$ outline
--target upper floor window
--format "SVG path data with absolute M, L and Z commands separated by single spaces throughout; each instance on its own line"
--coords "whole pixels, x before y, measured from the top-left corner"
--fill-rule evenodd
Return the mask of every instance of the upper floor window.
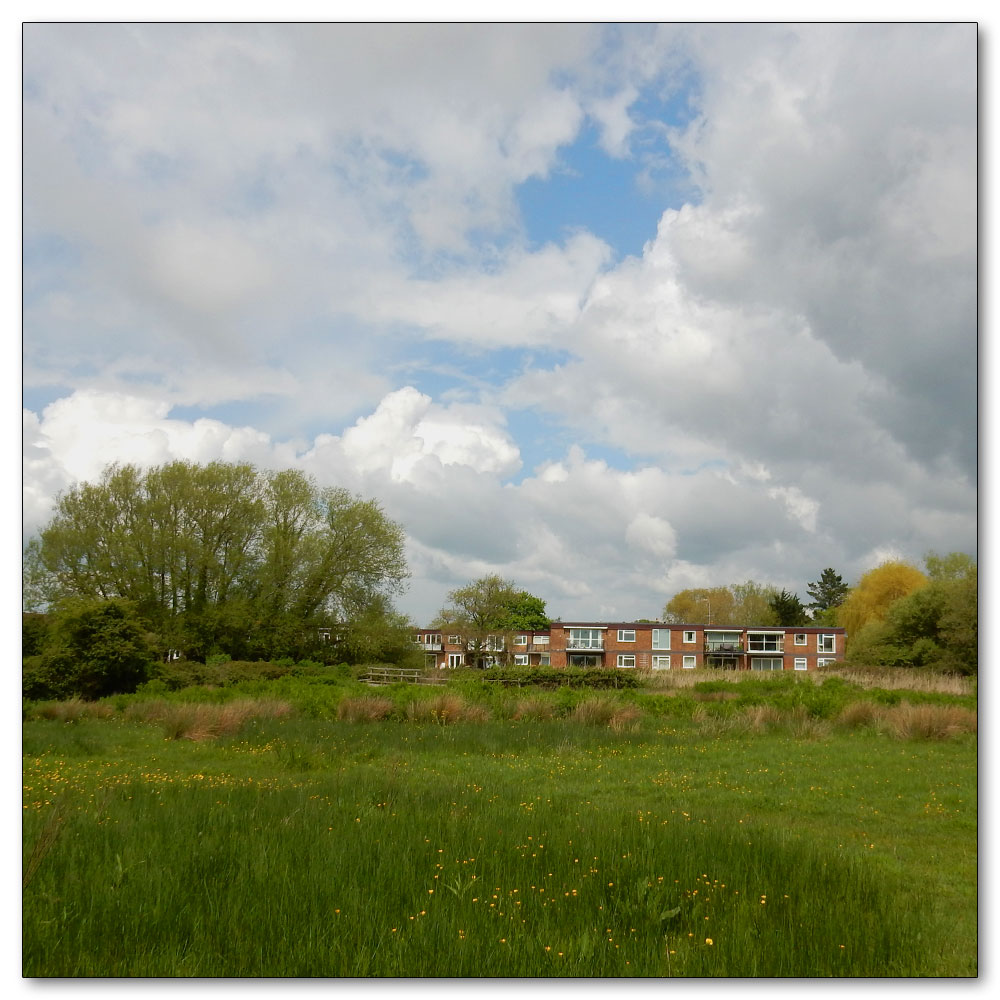
M 794 645 L 799 646 L 805 646 L 807 643 L 807 635 L 803 633 L 796 633 L 794 636 Z
M 460 635 L 448 635 L 448 643 L 453 645 L 460 644 L 461 640 Z
M 585 648 L 592 649 L 599 649 L 603 648 L 603 633 L 601 629 L 579 628 L 571 628 L 569 631 L 569 647 L 581 649 Z
M 532 640 L 533 644 L 537 646 L 538 645 L 549 644 L 549 635 L 535 635 Z
M 623 642 L 635 642 L 636 638 L 635 629 L 618 629 L 618 641 Z
M 657 649 L 670 650 L 670 629 L 652 629 L 652 648 Z
M 835 652 L 835 645 L 836 637 L 832 634 L 822 634 L 818 636 L 818 642 L 817 651 L 823 653 L 831 653 Z
M 522 634 L 516 636 L 514 641 L 515 645 L 527 645 L 527 636 Z
M 683 632 L 683 643 L 692 643 L 696 642 L 696 632 L 693 630 L 687 630 Z

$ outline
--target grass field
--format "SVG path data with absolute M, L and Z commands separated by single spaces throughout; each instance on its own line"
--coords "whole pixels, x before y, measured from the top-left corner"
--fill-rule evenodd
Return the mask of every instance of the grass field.
M 372 695 L 347 682 L 306 690 L 275 681 L 266 689 L 110 700 L 105 706 L 31 711 L 24 727 L 23 973 L 28 976 L 966 976 L 977 974 L 977 758 L 975 734 L 913 722 L 920 710 L 967 713 L 975 694 L 925 691 L 908 707 L 895 690 L 855 684 L 776 684 L 769 689 L 749 680 L 595 697 L 587 692 L 503 693 L 459 683 L 451 695 L 397 687 Z M 385 720 L 367 722 L 351 700 L 382 698 Z

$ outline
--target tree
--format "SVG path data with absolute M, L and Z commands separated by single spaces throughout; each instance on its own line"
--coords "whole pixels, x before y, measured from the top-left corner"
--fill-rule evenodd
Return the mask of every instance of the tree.
M 927 666 L 951 672 L 970 674 L 978 670 L 978 602 L 977 567 L 966 555 L 955 553 L 941 559 L 931 554 L 926 561 L 932 576 L 929 583 L 892 602 L 882 620 L 870 621 L 862 627 L 851 645 L 850 658 L 854 662 L 870 665 Z
M 773 624 L 781 626 L 797 626 L 806 625 L 809 621 L 809 615 L 799 599 L 797 594 L 793 594 L 783 589 L 780 593 L 773 596 L 768 604 L 773 617 Z
M 263 472 L 246 463 L 213 462 L 206 465 L 174 462 L 144 471 L 133 465 L 109 465 L 97 484 L 79 483 L 57 499 L 55 516 L 41 533 L 35 556 L 47 575 L 48 593 L 97 599 L 125 598 L 151 623 L 162 648 L 182 649 L 192 659 L 223 651 L 235 657 L 277 657 L 317 638 L 318 628 L 346 622 L 362 613 L 372 601 L 397 593 L 406 575 L 402 529 L 385 516 L 378 504 L 337 488 L 322 489 L 299 471 Z
M 154 658 L 147 636 L 146 624 L 129 602 L 118 599 L 106 600 L 76 599 L 63 602 L 50 617 L 50 625 L 37 666 L 25 675 L 25 696 L 35 698 L 80 696 L 93 700 L 109 694 L 131 692 L 148 677 Z
M 928 579 L 920 570 L 910 564 L 899 561 L 888 561 L 864 574 L 839 607 L 837 614 L 838 623 L 847 629 L 849 644 L 853 644 L 853 637 L 859 633 L 862 627 L 870 623 L 884 621 L 891 605 L 896 601 L 927 585 Z
M 818 581 L 808 584 L 807 592 L 813 600 L 806 606 L 816 612 L 826 612 L 841 605 L 850 589 L 848 585 L 834 569 L 828 567 L 823 570 Z
M 518 587 L 512 582 L 494 574 L 485 576 L 449 592 L 447 596 L 450 605 L 442 609 L 430 627 L 445 629 L 462 636 L 471 664 L 482 665 L 489 659 L 499 658 L 505 662 L 509 657 L 510 638 L 516 632 L 547 628 L 551 621 L 545 614 L 545 602 Z
M 773 587 L 748 580 L 742 583 L 708 588 L 694 588 L 681 591 L 668 601 L 663 612 L 663 621 L 672 624 L 693 623 L 698 622 L 710 625 L 741 627 L 747 625 L 764 625 L 775 624 L 769 601 L 779 592 Z

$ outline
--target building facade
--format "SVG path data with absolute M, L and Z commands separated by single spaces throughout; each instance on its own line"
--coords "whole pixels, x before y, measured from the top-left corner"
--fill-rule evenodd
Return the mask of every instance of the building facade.
M 478 655 L 488 663 L 508 662 L 512 666 L 582 667 L 657 670 L 708 668 L 764 671 L 785 670 L 811 671 L 844 658 L 846 638 L 845 628 L 804 626 L 786 627 L 723 627 L 697 624 L 552 622 L 550 629 L 489 635 Z M 416 644 L 424 650 L 426 666 L 442 668 L 470 665 L 472 654 L 461 634 L 426 629 L 415 635 Z

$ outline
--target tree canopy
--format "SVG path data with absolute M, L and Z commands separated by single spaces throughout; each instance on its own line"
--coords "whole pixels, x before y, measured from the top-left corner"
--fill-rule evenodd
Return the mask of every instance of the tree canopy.
M 856 586 L 852 589 L 839 607 L 837 613 L 837 623 L 847 629 L 849 645 L 862 627 L 870 623 L 883 621 L 891 605 L 896 601 L 927 585 L 928 577 L 913 565 L 900 561 L 887 561 L 862 575 Z
M 808 612 L 799 599 L 797 594 L 793 594 L 784 589 L 770 599 L 769 606 L 774 620 L 773 624 L 781 626 L 803 626 L 809 624 L 810 620 Z
M 850 590 L 849 586 L 833 568 L 827 567 L 822 572 L 818 581 L 807 584 L 807 593 L 813 600 L 807 606 L 815 611 L 823 612 L 839 606 L 843 601 Z
M 447 629 L 462 636 L 472 663 L 481 662 L 485 654 L 499 654 L 503 659 L 510 650 L 487 648 L 498 644 L 489 642 L 490 635 L 502 640 L 506 648 L 506 637 L 515 632 L 547 629 L 551 622 L 545 611 L 545 601 L 520 588 L 513 582 L 494 574 L 485 576 L 449 592 L 447 596 L 449 603 L 431 623 L 431 627 Z
M 777 624 L 770 601 L 779 594 L 775 587 L 748 580 L 742 583 L 708 588 L 691 588 L 680 591 L 666 603 L 663 613 L 663 622 L 675 624 L 702 622 L 706 624 L 721 626 L 770 625 Z
M 178 461 L 145 470 L 133 465 L 109 465 L 97 483 L 80 483 L 58 497 L 54 516 L 26 553 L 26 577 L 32 584 L 30 594 L 51 600 L 71 596 L 100 599 L 124 598 L 150 623 L 161 643 L 197 658 L 221 650 L 238 657 L 285 655 L 306 636 L 316 636 L 316 627 L 350 621 L 399 590 L 406 575 L 402 528 L 387 518 L 376 501 L 359 498 L 340 488 L 321 488 L 299 471 L 262 472 L 248 463 L 214 462 L 204 465 Z

